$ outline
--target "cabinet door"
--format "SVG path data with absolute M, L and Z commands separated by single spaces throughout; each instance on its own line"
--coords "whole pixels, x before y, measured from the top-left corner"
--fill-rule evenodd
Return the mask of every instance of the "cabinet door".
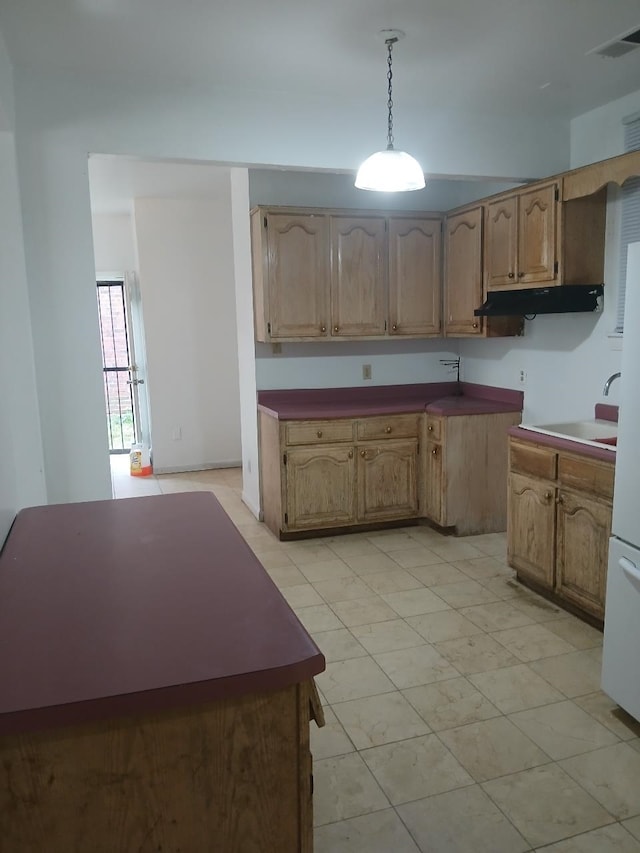
M 554 282 L 557 276 L 555 264 L 556 260 L 556 213 L 558 202 L 556 198 L 558 187 L 556 182 L 520 192 L 519 199 L 518 283 L 522 284 Z
M 355 523 L 355 463 L 353 446 L 295 448 L 286 454 L 286 510 L 285 529 L 290 530 L 320 528 L 349 525 Z
M 587 497 L 562 490 L 558 494 L 557 524 L 556 591 L 564 597 L 600 619 L 604 619 L 604 611 L 609 541 L 611 530 L 612 507 Z
M 445 310 L 445 335 L 477 335 L 482 333 L 482 318 L 474 316 L 473 311 L 483 303 L 482 261 L 482 208 L 478 207 L 447 218 L 445 225 L 445 269 L 444 288 Z
M 509 564 L 516 568 L 519 574 L 550 590 L 554 589 L 555 517 L 555 488 L 546 482 L 518 474 L 509 474 L 508 512 L 508 554 Z
M 439 335 L 441 328 L 441 309 L 441 235 L 442 223 L 440 219 L 426 219 L 390 218 L 389 223 L 389 334 L 394 335 Z
M 433 441 L 428 441 L 426 447 L 425 495 L 426 507 L 425 512 L 426 516 L 439 525 L 445 525 L 445 519 L 442 514 L 445 503 L 443 496 L 442 453 L 442 445 Z
M 416 516 L 418 510 L 417 487 L 417 441 L 396 442 L 388 441 L 375 444 L 358 447 L 358 521 L 380 521 L 397 518 L 408 518 Z
M 517 195 L 513 195 L 488 204 L 487 211 L 485 245 L 486 281 L 488 290 L 497 289 L 511 289 L 515 287 L 517 269 L 518 205 Z
M 318 215 L 301 215 L 270 213 L 265 217 L 267 232 L 269 292 L 268 307 L 271 338 L 304 337 L 324 337 L 328 334 L 329 316 L 329 261 L 327 217 Z
M 385 334 L 385 272 L 386 268 L 385 241 L 385 218 L 361 218 L 334 216 L 331 221 L 331 335 L 336 336 L 368 336 Z

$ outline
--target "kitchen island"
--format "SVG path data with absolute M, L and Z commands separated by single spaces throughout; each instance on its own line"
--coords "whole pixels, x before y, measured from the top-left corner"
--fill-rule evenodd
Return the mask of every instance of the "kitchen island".
M 295 853 L 312 850 L 310 718 L 322 719 L 312 678 L 324 669 L 324 658 L 213 495 L 203 492 L 30 508 L 19 512 L 0 557 L 0 848 L 5 853 L 125 853 L 132 851 L 224 851 L 228 853 Z

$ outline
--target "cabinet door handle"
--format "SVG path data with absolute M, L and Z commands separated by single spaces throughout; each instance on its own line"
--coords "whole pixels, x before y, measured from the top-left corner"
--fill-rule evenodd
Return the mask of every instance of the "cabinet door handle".
M 326 326 L 324 325 L 321 326 L 321 331 L 322 333 L 326 333 Z
M 353 450 L 350 450 L 348 453 L 348 458 L 351 459 L 352 459 L 354 454 L 353 455 Z
M 393 324 L 392 327 L 392 331 L 397 331 L 397 324 Z
M 547 491 L 544 496 L 545 498 L 545 500 L 549 501 L 552 499 L 553 495 L 553 493 L 549 491 Z
M 562 494 L 559 494 L 557 498 L 557 503 L 559 504 L 563 504 L 564 502 L 564 498 Z
M 513 277 L 514 279 L 514 274 L 513 272 L 509 272 L 508 274 L 508 278 L 512 279 Z
M 518 274 L 518 276 L 519 278 L 524 276 L 524 271 L 520 271 Z
M 385 430 L 385 433 L 390 434 L 392 432 L 392 428 L 391 426 L 387 426 Z
M 472 328 L 477 329 L 479 325 L 477 322 L 475 322 L 472 324 Z
M 437 448 L 433 448 L 432 451 L 431 450 L 433 456 L 437 456 L 438 450 Z
M 366 449 L 365 451 L 364 449 L 360 451 L 360 455 L 362 458 L 366 458 Z
M 323 432 L 322 430 L 318 430 L 317 433 L 317 437 L 320 438 L 323 436 Z
M 338 333 L 339 329 L 339 328 L 340 327 L 336 326 L 335 325 L 333 329 L 334 333 Z
M 427 427 L 428 431 L 432 432 L 434 428 L 433 425 L 430 425 Z

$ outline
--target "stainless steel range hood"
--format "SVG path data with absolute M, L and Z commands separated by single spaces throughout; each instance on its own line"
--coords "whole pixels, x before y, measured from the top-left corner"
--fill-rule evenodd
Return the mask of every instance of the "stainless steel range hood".
M 565 285 L 553 287 L 505 291 L 493 291 L 487 294 L 486 302 L 479 308 L 474 310 L 474 316 L 520 316 L 540 314 L 591 312 L 597 308 L 597 298 L 603 294 L 603 285 Z

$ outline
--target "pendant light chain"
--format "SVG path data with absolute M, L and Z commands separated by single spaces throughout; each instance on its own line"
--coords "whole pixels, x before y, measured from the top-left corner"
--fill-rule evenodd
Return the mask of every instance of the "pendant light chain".
M 393 134 L 393 122 L 392 109 L 393 105 L 392 94 L 392 50 L 393 44 L 397 41 L 397 37 L 386 41 L 388 49 L 388 57 L 387 61 L 388 67 L 387 77 L 388 81 L 388 100 L 387 104 L 388 108 L 388 121 L 387 150 L 393 150 L 393 143 L 394 139 Z

